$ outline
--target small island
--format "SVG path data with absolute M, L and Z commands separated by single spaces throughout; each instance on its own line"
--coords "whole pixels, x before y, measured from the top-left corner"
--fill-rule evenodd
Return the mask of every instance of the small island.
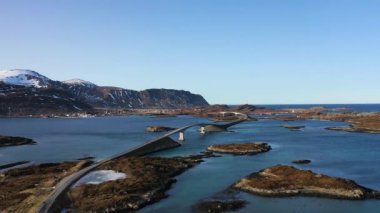
M 206 213 L 218 213 L 223 212 L 234 211 L 238 210 L 242 208 L 246 205 L 247 202 L 243 200 L 210 200 L 206 201 L 203 201 L 197 204 L 194 208 L 195 212 Z
M 277 116 L 279 115 L 271 117 L 271 119 L 276 120 L 289 122 L 299 120 L 296 116 Z
M 303 119 L 310 119 L 327 120 L 341 122 L 345 122 L 349 124 L 348 126 L 328 127 L 327 130 L 344 131 L 350 132 L 365 133 L 376 134 L 380 134 L 380 113 L 364 112 L 339 113 L 314 113 L 307 111 L 297 115 L 298 118 Z
M 337 131 L 343 131 L 350 132 L 363 133 L 376 134 L 380 134 L 380 130 L 379 128 L 375 129 L 371 127 L 367 128 L 368 127 L 358 127 L 354 125 L 350 125 L 348 126 L 343 126 L 329 127 L 325 128 L 326 130 Z
M 222 144 L 212 145 L 207 148 L 208 151 L 216 152 L 221 153 L 225 153 L 239 155 L 251 155 L 270 151 L 271 150 L 271 146 L 266 143 L 261 143 L 258 142 L 254 143 L 240 143 Z
M 0 147 L 9 146 L 27 145 L 32 145 L 37 143 L 33 140 L 28 138 L 21 137 L 5 136 L 0 135 Z
M 375 191 L 359 185 L 351 180 L 341 178 L 331 177 L 326 175 L 313 173 L 312 171 L 306 170 L 301 170 L 294 167 L 282 165 L 278 165 L 260 171 L 240 180 L 231 187 L 254 194 L 264 196 L 278 196 L 282 197 L 299 195 L 300 196 L 311 196 L 355 200 L 359 200 L 378 197 L 379 193 Z
M 211 121 L 218 122 L 234 121 L 236 121 L 242 118 L 238 116 L 225 116 L 227 117 L 218 116 L 216 117 L 212 118 Z
M 286 124 L 282 125 L 283 127 L 294 131 L 299 130 L 303 128 L 305 128 L 305 126 L 301 125 L 291 125 Z
M 303 159 L 299 160 L 296 160 L 292 161 L 292 163 L 297 164 L 307 164 L 311 163 L 311 160 Z
M 165 132 L 175 130 L 176 128 L 169 127 L 163 126 L 150 126 L 146 128 L 146 131 L 149 132 Z

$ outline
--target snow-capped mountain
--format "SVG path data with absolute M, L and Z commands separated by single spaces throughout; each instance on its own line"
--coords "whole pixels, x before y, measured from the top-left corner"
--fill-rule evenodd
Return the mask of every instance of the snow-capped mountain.
M 18 111 L 18 115 L 25 113 L 61 112 L 91 111 L 95 108 L 115 108 L 119 109 L 144 108 L 184 108 L 198 106 L 208 106 L 207 102 L 201 95 L 193 94 L 187 91 L 166 89 L 151 89 L 138 91 L 116 87 L 110 87 L 98 86 L 95 84 L 84 80 L 78 79 L 69 80 L 60 82 L 52 80 L 34 71 L 17 69 L 0 71 L 0 115 L 8 115 L 12 112 Z
M 3 82 L 8 85 L 13 85 L 29 87 L 34 87 L 39 88 L 44 87 L 48 87 L 51 81 L 51 80 L 44 76 L 36 72 L 31 70 L 21 69 L 13 69 L 9 70 L 4 70 L 0 71 L 0 82 Z

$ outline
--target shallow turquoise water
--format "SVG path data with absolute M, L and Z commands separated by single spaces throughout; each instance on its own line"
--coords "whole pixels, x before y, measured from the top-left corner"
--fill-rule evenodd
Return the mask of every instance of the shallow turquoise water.
M 223 155 L 223 157 L 206 159 L 205 162 L 189 170 L 177 177 L 178 182 L 168 191 L 169 197 L 158 203 L 145 207 L 141 212 L 191 212 L 193 205 L 200 200 L 209 198 L 220 192 L 239 179 L 251 173 L 276 164 L 287 164 L 291 165 L 291 161 L 297 159 L 310 159 L 313 163 L 306 165 L 294 165 L 299 168 L 310 169 L 316 172 L 353 179 L 360 184 L 367 187 L 380 190 L 380 135 L 327 131 L 325 127 L 346 124 L 327 121 L 298 121 L 291 124 L 307 125 L 303 131 L 291 131 L 281 127 L 282 121 L 261 120 L 257 122 L 248 122 L 232 127 L 230 132 L 217 133 L 201 135 L 197 132 L 197 127 L 187 130 L 185 146 L 155 154 L 161 156 L 171 156 L 197 154 L 212 144 L 253 141 L 263 141 L 269 143 L 274 148 L 270 152 L 253 156 L 241 156 Z M 206 120 L 192 117 L 168 118 L 153 118 L 138 116 L 129 117 L 112 117 L 81 119 L 0 119 L 0 134 L 15 135 L 30 137 L 38 141 L 38 145 L 0 148 L 0 164 L 8 163 L 23 160 L 31 160 L 35 162 L 46 162 L 71 160 L 88 155 L 95 156 L 99 159 L 123 151 L 155 137 L 160 134 L 143 132 L 147 125 L 164 125 L 177 127 Z M 240 212 L 379 212 L 380 206 L 380 200 L 356 201 L 348 201 L 328 199 L 295 197 L 289 198 L 267 198 L 241 193 L 237 195 L 246 199 L 250 204 Z

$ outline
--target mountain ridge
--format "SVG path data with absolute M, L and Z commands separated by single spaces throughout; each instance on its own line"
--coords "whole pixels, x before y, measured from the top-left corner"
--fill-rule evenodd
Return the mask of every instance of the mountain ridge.
M 79 79 L 74 79 L 63 81 L 55 81 L 35 71 L 29 70 L 14 69 L 0 71 L 0 115 L 8 115 L 13 114 L 14 110 L 18 110 L 18 114 L 28 114 L 32 114 L 46 112 L 58 112 L 62 111 L 62 113 L 71 112 L 91 111 L 97 108 L 125 109 L 154 108 L 160 109 L 165 108 L 185 108 L 209 106 L 208 102 L 199 94 L 194 94 L 188 91 L 171 89 L 149 89 L 138 91 L 119 87 L 105 86 L 99 86 L 91 82 Z

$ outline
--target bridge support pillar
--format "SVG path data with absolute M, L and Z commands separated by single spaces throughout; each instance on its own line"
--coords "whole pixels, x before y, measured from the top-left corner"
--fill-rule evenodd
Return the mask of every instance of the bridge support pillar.
M 206 133 L 205 128 L 204 126 L 201 126 L 200 131 L 201 134 L 205 134 Z
M 181 141 L 185 141 L 185 137 L 184 132 L 180 131 L 182 132 L 179 132 L 179 139 L 177 140 Z

